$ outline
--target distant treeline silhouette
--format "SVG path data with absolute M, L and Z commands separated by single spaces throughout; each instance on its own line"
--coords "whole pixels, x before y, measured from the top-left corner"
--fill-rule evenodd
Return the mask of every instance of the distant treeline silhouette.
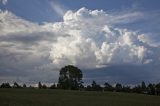
M 76 89 L 69 89 L 71 90 L 88 91 L 99 91 L 106 92 L 104 91 L 119 92 L 136 93 L 146 94 L 153 95 L 160 95 L 160 83 L 156 84 L 151 84 L 151 83 L 147 85 L 143 82 L 139 85 L 132 87 L 131 87 L 127 85 L 123 85 L 119 83 L 118 83 L 114 86 L 106 82 L 106 83 L 103 84 L 105 85 L 101 85 L 97 84 L 94 80 L 91 85 L 89 85 L 85 86 L 81 85 L 82 86 Z M 26 86 L 26 84 L 21 85 L 15 82 L 12 86 L 8 83 L 2 83 L 0 86 L 0 88 L 11 88 L 28 89 L 64 89 L 60 87 L 59 88 L 58 84 L 54 84 L 50 86 L 45 85 L 40 82 L 38 83 L 38 87 L 30 86 Z
M 60 70 L 59 81 L 58 79 L 58 84 L 54 84 L 50 86 L 45 85 L 40 82 L 38 83 L 38 87 L 28 86 L 26 86 L 26 84 L 21 85 L 16 82 L 11 86 L 9 83 L 2 83 L 0 86 L 0 88 L 12 88 L 29 89 L 29 88 L 36 89 L 60 89 L 71 90 L 88 91 L 99 91 L 106 92 L 104 91 L 119 92 L 136 93 L 146 94 L 153 95 L 160 95 L 160 83 L 155 84 L 149 83 L 151 84 L 146 85 L 144 81 L 139 85 L 137 85 L 133 87 L 127 85 L 123 85 L 119 83 L 118 83 L 114 86 L 106 82 L 102 85 L 95 83 L 97 82 L 93 80 L 91 84 L 86 86 L 83 85 L 82 79 L 83 75 L 81 70 L 78 68 L 72 65 L 69 65 L 64 67 Z

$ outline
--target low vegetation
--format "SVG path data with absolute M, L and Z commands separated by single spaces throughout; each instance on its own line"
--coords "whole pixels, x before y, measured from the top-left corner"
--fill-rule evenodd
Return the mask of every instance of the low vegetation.
M 26 89 L 9 89 L 5 88 L 1 89 L 0 90 L 0 106 L 160 106 L 160 96 L 156 96 L 140 94 L 129 93 L 111 92 L 107 92 L 87 91 L 68 90 L 44 89 L 32 89 L 34 88 Z

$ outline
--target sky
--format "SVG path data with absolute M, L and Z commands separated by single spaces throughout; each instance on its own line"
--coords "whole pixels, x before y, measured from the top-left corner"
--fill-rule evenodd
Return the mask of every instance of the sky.
M 80 68 L 83 72 L 83 79 L 85 83 L 89 83 L 93 80 L 97 81 L 97 83 L 103 84 L 104 82 L 130 84 L 132 85 L 141 83 L 141 81 L 145 81 L 147 83 L 156 83 L 160 82 L 160 14 L 160 0 L 0 0 L 0 83 L 5 82 L 13 83 L 15 81 L 19 83 L 34 84 L 38 83 L 40 81 L 47 84 L 56 83 L 58 79 L 60 69 L 67 65 L 74 65 Z

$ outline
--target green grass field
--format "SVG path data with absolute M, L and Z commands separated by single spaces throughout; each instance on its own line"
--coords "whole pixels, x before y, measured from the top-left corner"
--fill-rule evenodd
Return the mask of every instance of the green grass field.
M 122 93 L 106 92 L 79 91 L 73 91 L 61 90 L 41 89 L 0 89 L 0 106 L 160 106 L 160 96 L 154 96 L 139 94 Z

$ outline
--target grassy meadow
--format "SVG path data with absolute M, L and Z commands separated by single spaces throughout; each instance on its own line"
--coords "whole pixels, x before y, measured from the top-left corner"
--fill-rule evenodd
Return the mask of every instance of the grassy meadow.
M 0 89 L 0 106 L 160 106 L 160 96 L 155 96 L 139 94 L 126 93 L 108 92 L 104 92 L 84 91 L 74 91 L 62 90 L 42 89 Z

